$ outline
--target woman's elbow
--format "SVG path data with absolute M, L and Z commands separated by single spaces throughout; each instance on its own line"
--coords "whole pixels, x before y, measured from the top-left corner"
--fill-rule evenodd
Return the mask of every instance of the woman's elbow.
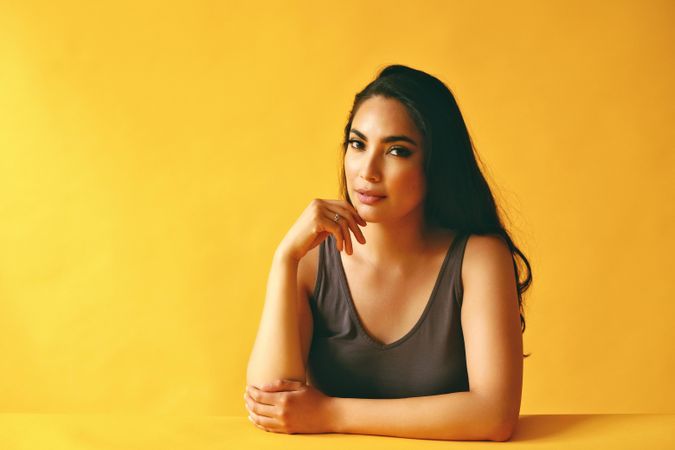
M 493 426 L 489 437 L 489 440 L 502 442 L 510 440 L 514 433 L 518 422 L 518 418 L 499 421 Z

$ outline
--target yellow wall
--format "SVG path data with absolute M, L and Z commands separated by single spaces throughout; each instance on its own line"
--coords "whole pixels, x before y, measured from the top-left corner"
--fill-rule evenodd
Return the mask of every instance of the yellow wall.
M 675 412 L 675 346 L 673 290 L 675 142 L 674 3 L 669 1 L 597 2 L 576 1 L 468 2 L 332 2 L 330 7 L 311 2 L 169 2 L 4 1 L 0 3 L 0 412 L 129 412 L 244 415 L 245 364 L 257 330 L 271 255 L 288 228 L 313 197 L 337 198 L 337 151 L 352 98 L 385 64 L 404 63 L 436 74 L 453 89 L 501 201 L 511 215 L 514 237 L 534 266 L 534 285 L 526 295 L 525 367 L 522 413 Z

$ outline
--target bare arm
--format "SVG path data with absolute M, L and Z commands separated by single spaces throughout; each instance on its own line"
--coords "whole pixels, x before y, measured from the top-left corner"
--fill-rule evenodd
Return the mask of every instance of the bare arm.
M 472 392 L 457 392 L 430 396 L 386 399 L 333 398 L 334 430 L 338 433 L 368 434 L 427 439 L 456 440 L 502 440 L 506 431 L 491 405 L 490 401 Z
M 352 253 L 350 229 L 361 243 L 365 243 L 365 238 L 358 227 L 357 222 L 365 226 L 366 222 L 357 215 L 353 207 L 343 200 L 333 200 L 313 199 L 286 235 L 275 252 L 268 281 L 266 297 L 258 332 L 247 368 L 247 384 L 259 387 L 279 379 L 295 380 L 306 383 L 306 366 L 310 341 L 313 331 L 313 321 L 308 301 L 309 295 L 308 281 L 311 265 L 307 263 L 309 254 L 318 255 L 319 245 L 330 233 L 336 237 L 340 251 L 346 244 L 347 252 Z M 343 219 L 336 222 L 334 216 Z
M 305 382 L 305 366 L 302 355 L 297 303 L 298 299 L 298 270 L 299 262 L 282 251 L 277 250 L 274 255 L 268 280 L 266 296 L 257 336 L 249 360 L 247 370 L 247 384 L 258 386 L 272 382 L 277 379 L 290 379 Z
M 467 244 L 462 271 L 464 291 L 462 311 L 462 327 L 464 336 L 470 391 L 428 396 L 396 399 L 374 399 L 334 398 L 332 402 L 333 422 L 335 432 L 452 440 L 508 440 L 515 429 L 519 415 L 522 387 L 522 342 L 515 276 L 508 246 L 498 238 L 486 236 L 472 236 Z

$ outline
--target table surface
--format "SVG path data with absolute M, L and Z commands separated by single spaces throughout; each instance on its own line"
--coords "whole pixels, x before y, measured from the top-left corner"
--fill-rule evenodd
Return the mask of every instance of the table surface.
M 675 415 L 649 414 L 581 415 L 521 415 L 517 430 L 511 440 L 506 442 L 472 441 L 447 441 L 403 438 L 384 436 L 348 434 L 286 434 L 266 432 L 253 426 L 245 416 L 184 416 L 113 414 L 14 414 L 0 414 L 0 448 L 8 450 L 38 449 L 42 450 L 79 449 L 140 449 L 144 450 L 163 449 L 307 449 L 344 449 L 346 445 L 350 450 L 460 448 L 502 445 L 514 448 L 615 449 L 647 448 L 652 449 L 675 449 Z

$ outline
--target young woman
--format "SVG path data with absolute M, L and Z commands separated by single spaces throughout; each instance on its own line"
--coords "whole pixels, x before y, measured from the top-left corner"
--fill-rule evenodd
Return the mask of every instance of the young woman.
M 467 128 L 451 91 L 437 78 L 401 64 L 384 68 L 356 97 L 344 132 L 340 199 L 313 199 L 278 246 L 273 259 L 259 331 L 248 363 L 245 399 L 250 421 L 263 430 L 285 433 L 351 433 L 448 440 L 508 440 L 518 421 L 522 390 L 524 318 L 521 295 L 532 281 L 530 264 L 506 232 L 489 187 L 477 163 Z M 519 256 L 527 268 L 527 277 L 521 283 L 515 255 Z

